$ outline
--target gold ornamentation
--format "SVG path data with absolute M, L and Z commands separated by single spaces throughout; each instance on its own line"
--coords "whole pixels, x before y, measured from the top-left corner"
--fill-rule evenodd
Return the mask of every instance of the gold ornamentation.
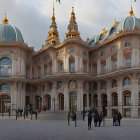
M 116 19 L 115 17 L 115 22 L 114 26 L 117 26 L 119 23 Z
M 106 31 L 107 32 L 105 28 L 103 28 L 102 33 L 101 31 L 100 36 L 102 34 L 106 35 Z
M 129 13 L 131 17 L 132 16 L 135 16 L 132 5 L 131 4 L 131 9 Z
M 8 24 L 8 22 L 9 22 L 7 18 L 6 14 L 5 12 L 5 17 L 2 22 L 4 24 Z
M 74 5 L 72 8 L 71 19 L 70 17 L 70 22 L 72 22 L 76 23 L 76 19 L 74 9 Z

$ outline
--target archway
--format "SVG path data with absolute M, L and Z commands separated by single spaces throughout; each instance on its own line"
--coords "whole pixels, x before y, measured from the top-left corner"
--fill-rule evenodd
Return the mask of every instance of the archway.
M 44 97 L 44 101 L 45 103 L 44 104 L 47 110 L 50 110 L 51 108 L 51 96 L 49 95 L 45 95 Z
M 77 110 L 77 94 L 75 93 L 70 93 L 69 96 L 69 108 L 75 110 Z
M 40 96 L 36 96 L 35 99 L 35 105 L 37 109 L 41 109 L 42 107 L 42 98 Z
M 30 105 L 30 97 L 28 96 L 26 96 L 26 106 L 29 105 Z
M 85 110 L 87 106 L 87 94 L 83 94 L 83 110 Z
M 0 98 L 0 112 L 3 113 L 8 113 L 8 111 L 11 107 L 11 100 L 10 96 L 6 95 L 1 95 Z
M 113 116 L 115 112 L 116 112 L 118 108 L 116 108 L 118 105 L 118 95 L 115 91 L 113 94 L 112 92 L 112 105 L 113 107 L 112 112 L 112 116 Z
M 107 116 L 107 108 L 106 110 L 107 104 L 107 96 L 108 95 L 104 94 L 101 96 L 102 100 L 102 109 L 104 116 Z
M 61 92 L 59 95 L 59 110 L 64 110 L 64 96 Z
M 126 107 L 123 109 L 124 113 L 123 113 L 125 117 L 131 117 L 131 91 L 127 90 L 123 92 L 123 105 Z

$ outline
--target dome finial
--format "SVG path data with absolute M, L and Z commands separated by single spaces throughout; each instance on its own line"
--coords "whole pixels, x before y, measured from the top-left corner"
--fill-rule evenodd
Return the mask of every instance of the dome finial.
M 129 13 L 131 17 L 132 16 L 135 16 L 132 5 L 131 4 L 131 9 Z
M 9 21 L 8 21 L 6 13 L 5 12 L 5 17 L 2 22 L 4 24 L 8 24 Z
M 117 26 L 119 23 L 116 19 L 115 17 L 115 24 L 113 25 Z
M 52 20 L 52 24 L 56 25 L 55 19 L 55 15 L 54 6 L 54 0 L 53 1 L 53 13 Z
M 71 15 L 70 22 L 72 22 L 76 23 L 76 19 L 74 10 L 74 6 L 72 6 L 72 10 Z

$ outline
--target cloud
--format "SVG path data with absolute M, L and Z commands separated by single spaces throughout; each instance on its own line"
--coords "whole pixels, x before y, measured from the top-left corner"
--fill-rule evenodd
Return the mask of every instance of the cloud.
M 129 16 L 130 6 L 131 3 L 130 0 L 116 0 L 118 1 L 112 0 L 61 0 L 61 4 L 55 2 L 55 14 L 60 38 L 61 42 L 62 42 L 65 37 L 65 33 L 67 33 L 67 27 L 68 25 L 73 4 L 75 8 L 75 10 L 76 18 L 81 36 L 84 40 L 88 37 L 91 37 L 95 35 L 95 34 L 99 34 L 102 30 L 104 28 L 108 29 L 109 28 L 114 24 L 115 20 L 115 18 L 119 21 L 128 16 Z M 25 42 L 27 42 L 30 46 L 34 46 L 36 51 L 37 50 L 41 49 L 42 44 L 44 44 L 48 34 L 49 27 L 51 23 L 52 11 L 52 0 L 0 0 L 0 19 L 3 19 L 3 16 L 6 11 L 9 20 L 12 25 L 14 25 L 20 29 L 23 35 Z M 134 5 L 134 13 L 135 11 L 137 17 L 140 17 L 140 10 L 138 6 L 139 4 L 140 6 L 140 1 L 137 1 Z

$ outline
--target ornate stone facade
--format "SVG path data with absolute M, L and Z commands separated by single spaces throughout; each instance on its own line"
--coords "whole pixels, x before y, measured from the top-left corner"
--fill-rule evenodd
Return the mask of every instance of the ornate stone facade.
M 82 111 L 86 109 L 96 109 L 102 112 L 109 117 L 111 117 L 115 110 L 119 110 L 125 117 L 136 117 L 140 116 L 140 40 L 140 20 L 131 15 L 121 22 L 120 23 L 115 20 L 115 24 L 108 30 L 104 29 L 100 35 L 86 41 L 82 40 L 79 33 L 74 11 L 73 7 L 70 20 L 68 27 L 68 32 L 64 41 L 60 44 L 56 21 L 55 23 L 54 7 L 53 12 L 52 23 L 46 40 L 46 44 L 42 46 L 42 49 L 36 52 L 24 42 L 22 35 L 18 29 L 10 25 L 6 17 L 0 25 L 0 112 L 7 112 L 9 107 L 11 110 L 19 108 L 23 109 L 26 106 L 31 105 L 34 107 L 41 108 L 45 110 L 62 110 L 67 111 L 70 109 L 74 109 L 78 111 Z M 4 31 L 6 29 L 6 34 Z

